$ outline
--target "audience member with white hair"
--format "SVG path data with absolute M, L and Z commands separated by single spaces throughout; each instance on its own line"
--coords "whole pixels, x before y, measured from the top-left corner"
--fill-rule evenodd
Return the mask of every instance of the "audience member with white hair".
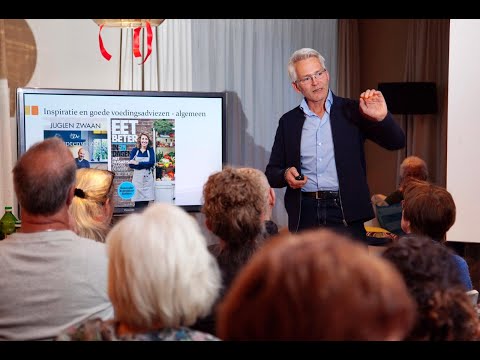
M 208 251 L 205 239 L 196 220 L 182 209 L 174 205 L 166 203 L 158 203 L 149 207 L 143 212 L 128 215 L 114 226 L 106 238 L 109 260 L 108 282 L 109 286 L 109 295 L 115 311 L 115 318 L 109 321 L 91 320 L 69 329 L 60 335 L 57 340 L 219 340 L 210 334 L 193 330 L 189 328 L 198 318 L 207 314 L 217 297 L 221 282 L 218 266 L 214 258 Z

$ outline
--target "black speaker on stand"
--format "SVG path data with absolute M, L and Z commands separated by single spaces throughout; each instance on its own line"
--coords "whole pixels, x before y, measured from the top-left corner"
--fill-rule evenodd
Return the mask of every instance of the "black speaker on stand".
M 438 110 L 436 84 L 432 82 L 386 82 L 384 83 L 379 83 L 378 90 L 381 91 L 386 101 L 388 109 L 392 114 L 414 115 L 425 114 L 436 114 Z M 406 136 L 408 136 L 408 119 L 405 120 L 405 128 Z M 405 151 L 408 157 L 408 139 Z

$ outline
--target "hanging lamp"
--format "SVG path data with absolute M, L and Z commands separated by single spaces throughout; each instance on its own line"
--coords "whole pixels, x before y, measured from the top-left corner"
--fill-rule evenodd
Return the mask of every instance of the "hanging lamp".
M 147 37 L 147 54 L 140 65 L 146 61 L 152 52 L 152 46 L 153 34 L 152 27 L 161 25 L 165 19 L 92 19 L 99 27 L 99 45 L 102 56 L 108 61 L 113 57 L 107 51 L 104 46 L 101 34 L 103 27 L 134 28 L 133 33 L 133 51 L 134 57 L 138 58 L 142 56 L 140 49 L 140 34 L 143 28 L 146 27 Z

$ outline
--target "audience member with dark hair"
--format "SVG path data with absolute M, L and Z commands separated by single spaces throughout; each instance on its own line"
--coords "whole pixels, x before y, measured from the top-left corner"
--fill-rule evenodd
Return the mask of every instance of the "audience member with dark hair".
M 401 340 L 410 332 L 415 320 L 415 305 L 400 274 L 390 263 L 379 257 L 370 255 L 364 246 L 330 230 L 323 229 L 302 232 L 297 234 L 284 233 L 273 238 L 260 249 L 238 275 L 219 307 L 217 329 L 218 336 L 224 340 Z
M 221 282 L 220 273 L 216 261 L 207 249 L 206 241 L 195 219 L 179 207 L 166 203 L 156 203 L 141 213 L 130 214 L 115 225 L 107 236 L 106 242 L 108 248 L 109 266 L 108 273 L 109 295 L 115 310 L 115 318 L 109 321 L 89 320 L 62 333 L 56 340 L 219 340 L 210 334 L 195 331 L 189 328 L 198 318 L 207 314 L 217 297 Z
M 467 295 L 459 274 L 458 269 L 453 259 L 451 250 L 425 236 L 417 235 L 407 235 L 395 242 L 384 251 L 382 256 L 394 264 L 403 276 L 406 284 L 417 305 L 417 319 L 414 328 L 406 339 L 413 340 L 475 340 L 479 338 L 479 323 L 477 313 Z
M 253 171 L 228 167 L 222 171 L 211 174 L 204 186 L 203 193 L 204 204 L 202 208 L 205 218 L 207 228 L 220 239 L 220 243 L 210 246 L 210 250 L 216 257 L 222 273 L 222 281 L 223 285 L 220 298 L 228 289 L 235 276 L 262 244 L 267 236 L 264 221 L 269 211 L 268 193 L 258 180 L 250 175 Z M 195 328 L 209 332 L 215 333 L 215 321 L 214 310 L 210 315 L 196 324 Z
M 113 309 L 107 295 L 107 259 L 105 245 L 79 236 L 72 231 L 74 224 L 68 209 L 74 196 L 76 167 L 73 155 L 61 139 L 54 137 L 32 145 L 18 160 L 13 170 L 14 187 L 21 208 L 22 230 L 0 242 L 0 266 L 2 273 L 0 280 L 0 339 L 15 340 L 38 340 L 53 339 L 65 328 L 91 317 L 109 318 L 113 316 Z
M 427 236 L 434 240 L 444 244 L 446 240 L 446 233 L 455 222 L 456 214 L 456 208 L 455 203 L 450 193 L 443 187 L 423 181 L 417 180 L 411 180 L 407 184 L 404 190 L 403 210 L 402 215 L 401 226 L 406 235 L 411 233 Z M 472 290 L 472 285 L 467 262 L 462 257 L 457 254 L 453 254 L 454 261 L 457 265 L 462 281 L 467 290 Z
M 83 237 L 89 238 L 101 242 L 105 242 L 105 238 L 111 227 L 111 221 L 113 213 L 113 198 L 114 186 L 113 182 L 115 175 L 112 171 L 89 168 L 90 169 L 81 169 L 77 170 L 75 196 L 69 210 L 76 224 L 77 234 Z

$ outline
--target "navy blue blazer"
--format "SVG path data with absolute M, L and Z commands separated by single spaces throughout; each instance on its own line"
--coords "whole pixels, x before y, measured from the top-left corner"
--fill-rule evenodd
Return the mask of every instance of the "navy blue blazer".
M 349 222 L 362 220 L 367 221 L 374 217 L 367 180 L 364 146 L 365 139 L 369 139 L 388 150 L 397 150 L 405 147 L 405 134 L 389 112 L 384 120 L 380 122 L 368 120 L 361 115 L 359 108 L 359 101 L 340 97 L 333 95 L 333 102 L 330 113 L 331 128 L 334 146 L 336 167 L 338 177 L 341 206 L 343 207 L 345 222 Z M 305 119 L 305 115 L 299 106 L 286 113 L 280 118 L 269 162 L 265 172 L 271 187 L 280 188 L 287 186 L 284 199 L 285 206 L 288 216 L 288 226 L 290 231 L 296 232 L 300 219 L 301 189 L 293 189 L 289 187 L 284 177 L 285 168 L 295 166 L 300 172 L 300 150 L 302 130 Z

